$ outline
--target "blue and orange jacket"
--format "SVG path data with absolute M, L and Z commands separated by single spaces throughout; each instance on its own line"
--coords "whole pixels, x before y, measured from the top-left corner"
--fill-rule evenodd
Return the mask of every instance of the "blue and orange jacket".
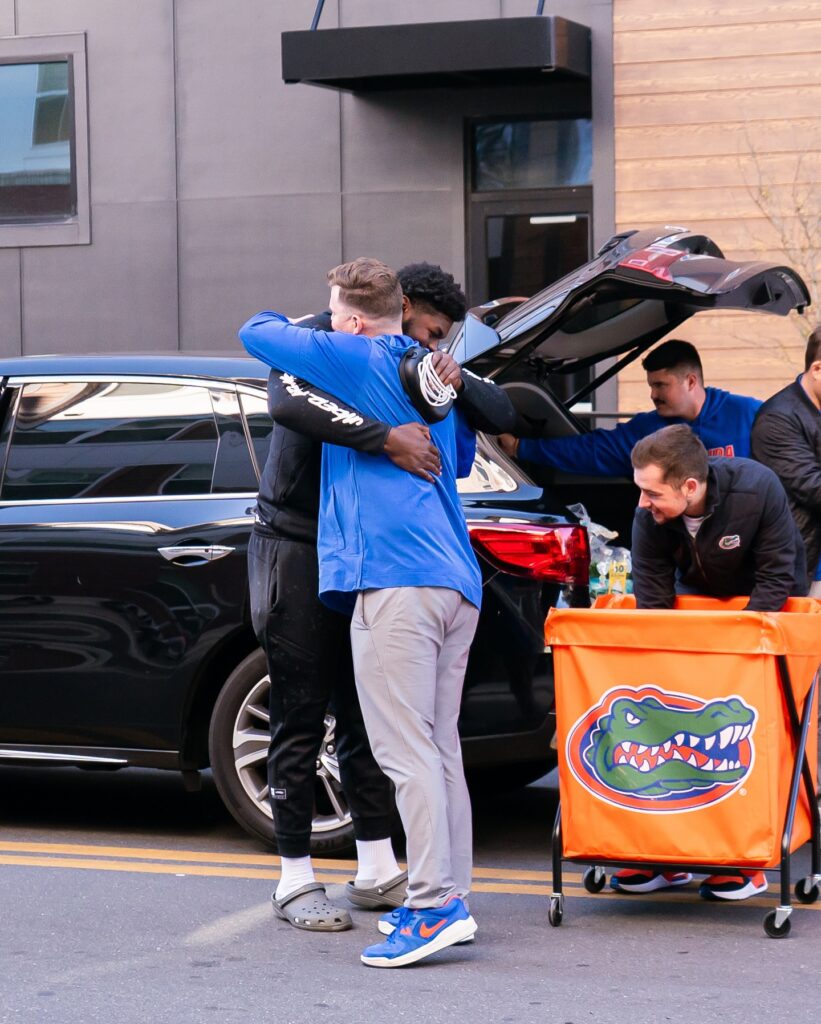
M 654 411 L 639 414 L 611 429 L 599 429 L 576 436 L 538 440 L 522 439 L 517 450 L 519 459 L 547 465 L 569 473 L 597 476 L 632 476 L 631 451 L 637 441 L 660 428 L 677 423 L 686 423 L 702 441 L 709 455 L 749 458 L 751 454 L 751 428 L 762 401 L 754 398 L 735 394 L 708 386 L 704 404 L 698 417 L 691 422 L 677 417 L 663 417 Z

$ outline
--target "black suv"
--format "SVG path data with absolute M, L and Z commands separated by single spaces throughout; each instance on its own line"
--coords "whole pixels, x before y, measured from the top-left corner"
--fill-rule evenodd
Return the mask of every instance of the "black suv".
M 112 769 L 134 765 L 180 770 L 195 785 L 198 770 L 210 765 L 226 806 L 246 829 L 269 842 L 274 839 L 267 795 L 268 683 L 264 661 L 249 625 L 246 554 L 260 463 L 265 459 L 271 430 L 265 390 L 268 368 L 248 358 L 99 355 L 0 359 L 0 762 Z M 485 602 L 466 678 L 461 724 L 466 760 L 494 787 L 532 781 L 551 766 L 553 685 L 541 627 L 549 607 L 560 599 L 585 600 L 588 562 L 584 529 L 542 509 L 540 490 L 482 438 L 470 478 L 461 482 L 465 508 L 484 573 Z M 314 840 L 316 850 L 338 849 L 351 841 L 352 830 L 335 757 L 332 715 L 318 763 Z
M 227 808 L 250 833 L 273 842 L 265 769 L 268 738 L 267 676 L 249 624 L 245 555 L 259 468 L 266 455 L 271 427 L 264 396 L 267 367 L 245 358 L 96 355 L 0 359 L 0 763 L 112 769 L 135 765 L 179 770 L 191 784 L 209 763 Z M 809 304 L 806 286 L 788 267 L 727 262 L 712 241 L 682 228 L 618 235 L 589 263 L 530 299 L 491 303 L 472 311 L 450 344 L 455 358 L 503 384 L 535 430 L 551 436 L 585 430 L 574 410 L 603 381 L 700 309 L 732 308 L 784 314 Z M 581 500 L 596 519 L 626 532 L 636 495 L 629 480 L 593 480 L 545 471 L 543 492 L 487 438 L 480 436 L 476 462 L 459 489 L 485 583 L 482 612 L 467 671 L 460 723 L 466 762 L 476 784 L 497 788 L 533 780 L 554 764 L 552 662 L 544 647 L 543 621 L 556 603 L 587 604 L 588 549 L 585 531 L 567 515 L 566 505 Z M 353 835 L 335 758 L 332 715 L 317 767 L 314 849 L 327 851 L 348 845 Z

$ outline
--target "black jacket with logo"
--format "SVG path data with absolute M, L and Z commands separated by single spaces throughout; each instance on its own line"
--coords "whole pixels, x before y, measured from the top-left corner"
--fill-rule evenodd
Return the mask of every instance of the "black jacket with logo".
M 648 509 L 638 508 L 633 519 L 632 558 L 634 590 L 639 608 L 672 608 L 677 586 L 683 591 L 717 597 L 749 595 L 748 611 L 778 611 L 788 597 L 807 594 L 804 549 L 783 488 L 773 471 L 751 460 L 736 458 L 711 458 L 707 486 L 707 514 L 695 538 L 690 537 L 682 517 L 657 525 Z
M 752 456 L 773 470 L 780 479 L 785 489 L 806 549 L 808 575 L 811 581 L 821 557 L 821 413 L 813 404 L 798 379 L 767 400 L 758 412 L 752 431 Z

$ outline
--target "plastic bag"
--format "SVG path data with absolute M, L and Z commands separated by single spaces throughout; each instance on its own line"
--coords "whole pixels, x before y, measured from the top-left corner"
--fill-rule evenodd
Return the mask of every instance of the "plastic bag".
M 632 593 L 631 571 L 632 567 L 629 549 L 618 546 L 613 547 L 608 542 L 614 540 L 618 535 L 617 531 L 613 531 L 600 524 L 592 522 L 584 505 L 578 503 L 566 507 L 587 530 L 588 534 L 591 558 L 590 577 L 590 588 L 591 600 L 603 593 Z

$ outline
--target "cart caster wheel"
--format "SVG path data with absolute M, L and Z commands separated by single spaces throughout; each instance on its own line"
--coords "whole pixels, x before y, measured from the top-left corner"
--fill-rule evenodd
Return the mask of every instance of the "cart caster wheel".
M 584 873 L 582 881 L 587 892 L 594 894 L 601 892 L 604 887 L 606 880 L 606 876 L 604 870 L 598 867 L 590 867 Z
M 821 894 L 821 886 L 817 883 L 813 883 L 812 876 L 801 879 L 797 882 L 794 890 L 796 898 L 801 904 L 812 904 L 816 902 Z
M 776 924 L 776 911 L 771 911 L 764 917 L 764 930 L 769 937 L 776 938 L 781 938 L 789 935 L 791 928 L 791 923 L 789 918 L 785 919 L 780 926 Z
M 551 926 L 556 927 L 561 925 L 563 917 L 563 896 L 551 896 L 549 906 L 548 919 Z

